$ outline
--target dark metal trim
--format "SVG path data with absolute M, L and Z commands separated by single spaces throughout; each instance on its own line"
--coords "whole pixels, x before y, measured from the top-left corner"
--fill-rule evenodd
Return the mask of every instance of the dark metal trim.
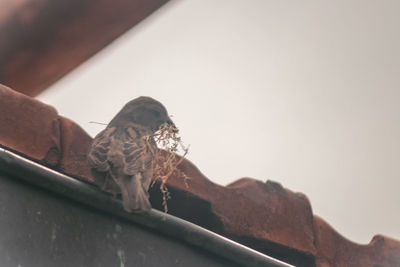
M 160 232 L 169 236 L 204 249 L 212 253 L 230 260 L 236 263 L 246 266 L 264 266 L 287 267 L 292 266 L 261 253 L 203 228 L 194 224 L 171 215 L 152 209 L 149 213 L 143 214 L 131 214 L 124 211 L 120 201 L 105 194 L 99 190 L 94 186 L 60 173 L 0 147 L 0 171 L 10 174 L 29 183 L 46 189 L 73 200 L 125 219 L 129 221 Z

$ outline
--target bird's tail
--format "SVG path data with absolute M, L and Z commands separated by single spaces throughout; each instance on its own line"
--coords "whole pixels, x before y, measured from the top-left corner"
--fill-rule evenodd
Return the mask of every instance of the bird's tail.
M 121 187 L 122 198 L 123 204 L 124 209 L 129 212 L 143 212 L 151 210 L 151 205 L 149 199 L 149 195 L 147 191 L 144 187 L 142 181 L 142 173 L 138 173 L 133 176 L 127 176 L 124 180 L 124 186 Z

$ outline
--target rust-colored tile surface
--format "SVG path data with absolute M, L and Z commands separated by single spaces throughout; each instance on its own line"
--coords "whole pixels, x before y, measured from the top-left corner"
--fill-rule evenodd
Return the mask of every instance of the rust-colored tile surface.
M 81 0 L 77 1 L 63 0 L 26 0 L 11 4 L 12 0 L 8 0 L 10 4 L 2 3 L 7 7 L 0 14 L 0 83 L 7 85 L 18 91 L 31 96 L 36 95 L 107 45 L 168 1 L 169 0 L 116 0 L 112 1 L 104 0 Z

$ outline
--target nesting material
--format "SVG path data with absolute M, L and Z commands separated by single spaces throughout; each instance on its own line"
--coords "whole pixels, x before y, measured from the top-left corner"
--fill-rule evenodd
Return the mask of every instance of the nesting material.
M 183 172 L 176 167 L 183 161 L 189 150 L 189 146 L 184 145 L 179 134 L 179 129 L 173 125 L 165 124 L 160 127 L 160 129 L 152 136 L 160 149 L 155 154 L 155 163 L 153 167 L 153 176 L 152 187 L 158 180 L 160 183 L 160 189 L 163 196 L 163 200 L 162 204 L 166 213 L 168 210 L 167 202 L 171 197 L 166 184 L 171 175 L 182 178 L 182 182 L 188 187 L 187 181 L 188 177 Z M 181 156 L 176 153 L 182 152 Z M 150 140 L 148 136 L 146 140 Z

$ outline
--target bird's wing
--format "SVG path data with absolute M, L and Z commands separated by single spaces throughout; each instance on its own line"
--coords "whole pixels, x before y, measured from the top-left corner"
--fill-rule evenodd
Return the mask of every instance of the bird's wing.
M 108 173 L 115 183 L 119 186 L 122 196 L 123 206 L 126 211 L 147 211 L 151 209 L 151 205 L 149 201 L 148 187 L 149 187 L 152 177 L 152 170 L 153 152 L 149 146 L 152 139 L 147 139 L 139 129 L 132 127 L 127 127 L 117 132 L 115 136 L 112 136 L 110 148 L 107 156 L 107 160 L 111 166 Z
M 115 133 L 116 129 L 115 127 L 110 127 L 112 128 L 107 128 L 101 132 L 94 138 L 88 154 L 88 163 L 90 168 L 94 169 L 99 172 L 104 172 L 108 171 L 110 167 L 107 159 L 107 155 L 109 151 L 112 141 L 112 137 Z
M 152 162 L 154 157 L 154 153 L 155 149 L 152 147 L 156 146 L 153 139 L 147 139 L 143 136 L 137 134 L 137 130 L 131 127 L 127 127 L 125 133 L 125 139 L 123 143 L 123 147 L 125 163 L 124 169 L 123 171 L 125 175 L 134 175 L 139 172 L 143 173 L 144 172 L 152 167 Z
M 129 190 L 129 192 L 121 192 L 131 201 L 135 198 L 139 198 L 142 203 L 144 195 L 147 200 L 148 196 L 147 191 L 152 179 L 153 160 L 156 149 L 156 144 L 152 138 L 146 139 L 143 134 L 142 130 L 134 127 L 129 127 L 122 129 L 118 129 L 112 127 L 104 130 L 97 135 L 94 139 L 88 154 L 88 162 L 96 184 L 103 190 L 115 194 L 125 190 Z M 147 206 L 145 204 L 139 206 Z

